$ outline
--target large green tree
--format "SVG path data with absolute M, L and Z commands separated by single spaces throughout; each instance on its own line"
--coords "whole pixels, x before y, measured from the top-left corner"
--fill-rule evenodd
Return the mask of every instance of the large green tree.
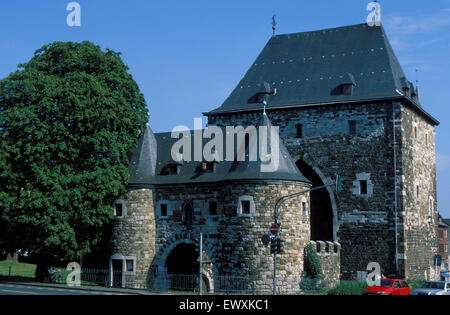
M 0 249 L 11 253 L 18 249 L 26 250 L 38 256 L 44 265 L 63 259 L 80 261 L 101 239 L 102 229 L 112 218 L 112 202 L 124 192 L 128 178 L 127 166 L 130 154 L 137 144 L 139 133 L 143 131 L 148 120 L 148 113 L 144 97 L 120 57 L 120 53 L 109 50 L 103 51 L 97 46 L 89 42 L 55 42 L 36 51 L 33 58 L 0 82 Z

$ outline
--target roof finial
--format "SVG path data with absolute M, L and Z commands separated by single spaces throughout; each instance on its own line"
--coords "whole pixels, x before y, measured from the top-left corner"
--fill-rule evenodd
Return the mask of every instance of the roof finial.
M 275 36 L 276 32 L 276 27 L 277 23 L 276 21 L 276 17 L 275 13 L 272 17 L 272 24 L 273 36 Z

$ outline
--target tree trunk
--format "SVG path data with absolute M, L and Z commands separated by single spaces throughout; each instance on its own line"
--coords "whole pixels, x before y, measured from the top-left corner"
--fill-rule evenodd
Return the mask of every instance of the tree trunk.
M 18 262 L 18 260 L 19 252 L 17 251 L 13 252 L 10 252 L 8 253 L 6 261 L 9 262 Z

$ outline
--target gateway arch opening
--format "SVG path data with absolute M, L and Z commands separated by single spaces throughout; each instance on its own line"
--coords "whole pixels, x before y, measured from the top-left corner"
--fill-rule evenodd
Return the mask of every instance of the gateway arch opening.
M 167 258 L 166 265 L 167 263 L 167 270 L 169 275 L 193 275 L 198 273 L 198 263 L 199 255 L 194 245 L 192 244 L 180 244 L 171 251 Z
M 333 214 L 332 205 L 328 190 L 326 188 L 310 192 L 310 218 L 311 240 L 314 241 L 334 241 L 333 230 Z M 312 167 L 302 160 L 299 160 L 296 164 L 301 173 L 312 182 L 312 188 L 324 186 L 322 179 Z
M 169 282 L 169 289 L 177 291 L 198 291 L 199 283 L 199 253 L 194 244 L 183 243 L 174 248 L 167 257 L 166 264 Z M 202 292 L 209 292 L 210 288 L 208 278 L 202 273 Z

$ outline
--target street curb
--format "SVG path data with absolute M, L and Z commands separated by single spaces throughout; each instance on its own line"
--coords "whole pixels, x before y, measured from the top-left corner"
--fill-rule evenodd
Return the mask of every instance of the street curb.
M 118 293 L 130 295 L 162 295 L 164 294 L 153 293 L 143 290 L 142 291 L 138 290 L 121 289 L 113 288 L 98 287 L 80 286 L 81 287 L 63 285 L 53 284 L 42 283 L 24 282 L 15 282 L 5 281 L 1 283 L 11 284 L 16 285 L 28 286 L 43 287 L 61 289 L 73 290 L 86 291 L 107 292 L 114 293 Z

